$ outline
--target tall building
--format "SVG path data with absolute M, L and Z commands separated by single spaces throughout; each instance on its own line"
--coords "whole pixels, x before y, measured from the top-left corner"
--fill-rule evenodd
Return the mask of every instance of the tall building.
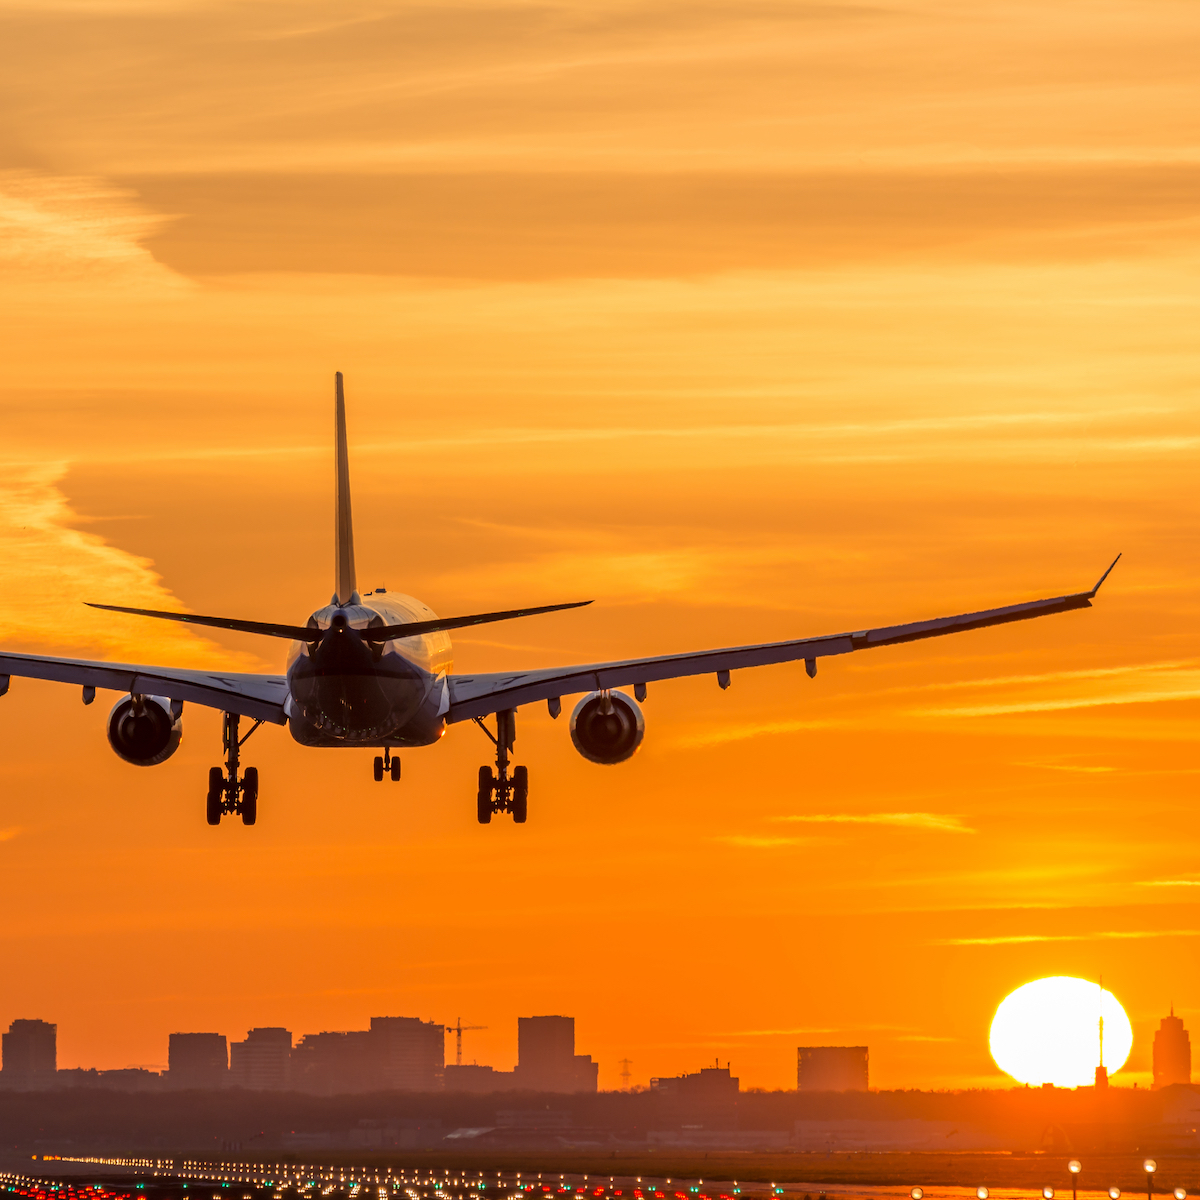
M 232 1086 L 255 1090 L 281 1091 L 288 1088 L 290 1081 L 290 1062 L 292 1050 L 292 1034 L 281 1026 L 251 1029 L 244 1041 L 230 1043 L 230 1064 L 229 1079 Z
M 445 1026 L 440 1022 L 425 1022 L 413 1017 L 371 1017 L 370 1033 L 379 1070 L 381 1086 L 388 1089 L 428 1092 L 441 1089 L 443 1083 L 445 1040 Z
M 707 1129 L 735 1126 L 740 1085 L 739 1078 L 731 1076 L 730 1067 L 720 1068 L 719 1063 L 713 1067 L 703 1068 L 697 1073 L 668 1078 L 652 1078 L 651 1089 L 658 1118 L 664 1122 L 698 1124 Z
M 1176 1084 L 1191 1084 L 1191 1056 L 1190 1039 L 1181 1019 L 1175 1016 L 1172 1005 L 1170 1015 L 1162 1019 L 1159 1030 L 1155 1033 L 1153 1045 L 1153 1085 L 1155 1089 Z
M 228 1052 L 226 1036 L 215 1033 L 171 1033 L 169 1039 L 167 1083 L 174 1088 L 207 1089 L 225 1087 L 228 1082 Z
M 363 1031 L 326 1031 L 302 1036 L 291 1053 L 291 1086 L 295 1089 L 329 1095 L 366 1092 L 379 1089 L 379 1072 L 371 1032 Z
M 19 1019 L 12 1022 L 9 1029 L 0 1039 L 0 1075 L 5 1086 L 29 1089 L 51 1086 L 56 1081 L 56 1025 L 35 1019 Z
M 801 1091 L 864 1091 L 868 1089 L 868 1048 L 864 1046 L 852 1047 L 798 1047 L 797 1087 Z
M 514 1075 L 516 1087 L 536 1091 L 572 1093 L 577 1092 L 596 1092 L 598 1088 L 598 1065 L 588 1056 L 575 1054 L 574 1017 L 555 1016 L 518 1017 L 518 1062 Z

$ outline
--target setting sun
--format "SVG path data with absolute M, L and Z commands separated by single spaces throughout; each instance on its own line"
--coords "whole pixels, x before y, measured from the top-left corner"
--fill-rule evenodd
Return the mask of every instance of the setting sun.
M 1100 1061 L 1102 1032 L 1104 1062 L 1111 1073 L 1123 1066 L 1132 1046 L 1132 1028 L 1124 1009 L 1111 993 L 1086 980 L 1061 975 L 1030 982 L 1012 992 L 999 1006 L 990 1029 L 990 1047 L 993 1058 L 1001 1069 L 1021 1082 L 1036 1085 L 1049 1083 L 1066 1088 L 1091 1084 Z

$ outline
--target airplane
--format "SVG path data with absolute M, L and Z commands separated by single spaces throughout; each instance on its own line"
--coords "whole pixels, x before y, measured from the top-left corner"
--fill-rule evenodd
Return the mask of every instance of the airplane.
M 179 748 L 185 702 L 222 712 L 225 764 L 210 769 L 206 806 L 207 823 L 218 826 L 223 815 L 239 816 L 245 826 L 257 822 L 258 769 L 240 770 L 241 749 L 264 722 L 287 726 L 293 739 L 305 747 L 357 747 L 383 750 L 373 761 L 374 780 L 401 779 L 399 750 L 436 744 L 450 725 L 473 720 L 495 745 L 495 764 L 478 769 L 477 818 L 484 825 L 502 811 L 519 823 L 527 821 L 529 781 L 525 765 L 511 766 L 518 707 L 544 701 L 552 718 L 561 716 L 563 696 L 582 694 L 569 719 L 569 734 L 578 753 L 595 764 L 614 765 L 630 759 L 644 739 L 642 706 L 650 683 L 711 673 L 725 690 L 735 669 L 803 661 L 809 678 L 815 677 L 818 659 L 1090 607 L 1120 554 L 1089 591 L 917 622 L 794 640 L 556 668 L 453 674 L 450 630 L 582 607 L 591 600 L 443 618 L 414 597 L 377 588 L 361 594 L 356 580 L 343 377 L 335 374 L 335 589 L 329 604 L 315 610 L 300 626 L 90 603 L 96 609 L 289 640 L 285 674 L 234 673 L 60 658 L 0 652 L 0 696 L 8 692 L 12 676 L 79 684 L 84 705 L 93 703 L 98 687 L 123 693 L 107 716 L 107 736 L 114 753 L 135 767 L 161 765 Z M 244 735 L 239 732 L 242 716 L 254 722 Z M 484 723 L 493 716 L 495 733 Z

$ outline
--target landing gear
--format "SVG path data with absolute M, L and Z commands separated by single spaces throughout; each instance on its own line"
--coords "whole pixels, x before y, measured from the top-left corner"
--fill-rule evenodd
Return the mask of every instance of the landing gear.
M 375 756 L 373 763 L 373 771 L 375 782 L 381 782 L 386 774 L 390 774 L 391 781 L 398 782 L 401 777 L 401 759 L 397 756 L 391 756 L 389 747 L 385 747 L 385 756 Z
M 494 812 L 510 812 L 515 823 L 525 823 L 527 818 L 528 772 L 525 766 L 515 766 L 509 776 L 509 754 L 515 742 L 515 708 L 496 712 L 497 732 L 494 736 L 480 718 L 473 718 L 496 747 L 496 768 L 494 772 L 489 766 L 480 767 L 477 800 L 477 813 L 479 824 L 489 824 Z
M 206 808 L 207 823 L 211 825 L 218 825 L 223 814 L 240 814 L 244 825 L 250 826 L 256 823 L 259 782 L 257 768 L 247 768 L 243 777 L 238 777 L 240 748 L 263 722 L 257 719 L 247 733 L 239 738 L 239 714 L 223 713 L 223 746 L 226 756 L 226 766 L 210 768 Z

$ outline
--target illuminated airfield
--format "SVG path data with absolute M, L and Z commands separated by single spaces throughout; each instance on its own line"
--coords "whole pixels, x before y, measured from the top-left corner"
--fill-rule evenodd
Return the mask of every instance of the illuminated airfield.
M 1121 1187 L 1075 1189 L 1058 1178 L 1069 1170 L 1065 1157 L 1037 1154 L 1038 1172 L 1061 1186 L 1022 1187 L 889 1185 L 689 1179 L 625 1175 L 569 1174 L 442 1168 L 414 1168 L 222 1161 L 45 1156 L 43 1166 L 59 1165 L 67 1170 L 52 1177 L 0 1171 L 0 1192 L 27 1200 L 209 1200 L 305 1200 L 331 1196 L 338 1200 L 517 1200 L 728 1200 L 742 1195 L 803 1200 L 861 1196 L 892 1200 L 1064 1200 L 1122 1200 Z M 1142 1161 L 1114 1155 L 1099 1169 L 1128 1183 L 1131 1170 L 1142 1176 Z M 1156 1188 L 1149 1200 L 1187 1200 L 1189 1193 L 1185 1187 Z M 957 1156 L 915 1153 L 904 1156 L 916 1174 L 933 1160 Z M 1195 1162 L 1178 1163 L 1174 1172 L 1176 1179 L 1196 1174 Z M 795 1158 L 815 1160 L 814 1168 L 832 1156 L 820 1152 Z M 992 1157 L 992 1174 L 1002 1174 L 1004 1154 Z M 1125 1200 L 1134 1200 L 1140 1193 L 1130 1188 Z M 94 1177 L 87 1178 L 87 1167 L 99 1168 Z M 82 1172 L 73 1178 L 62 1177 L 67 1172 Z

